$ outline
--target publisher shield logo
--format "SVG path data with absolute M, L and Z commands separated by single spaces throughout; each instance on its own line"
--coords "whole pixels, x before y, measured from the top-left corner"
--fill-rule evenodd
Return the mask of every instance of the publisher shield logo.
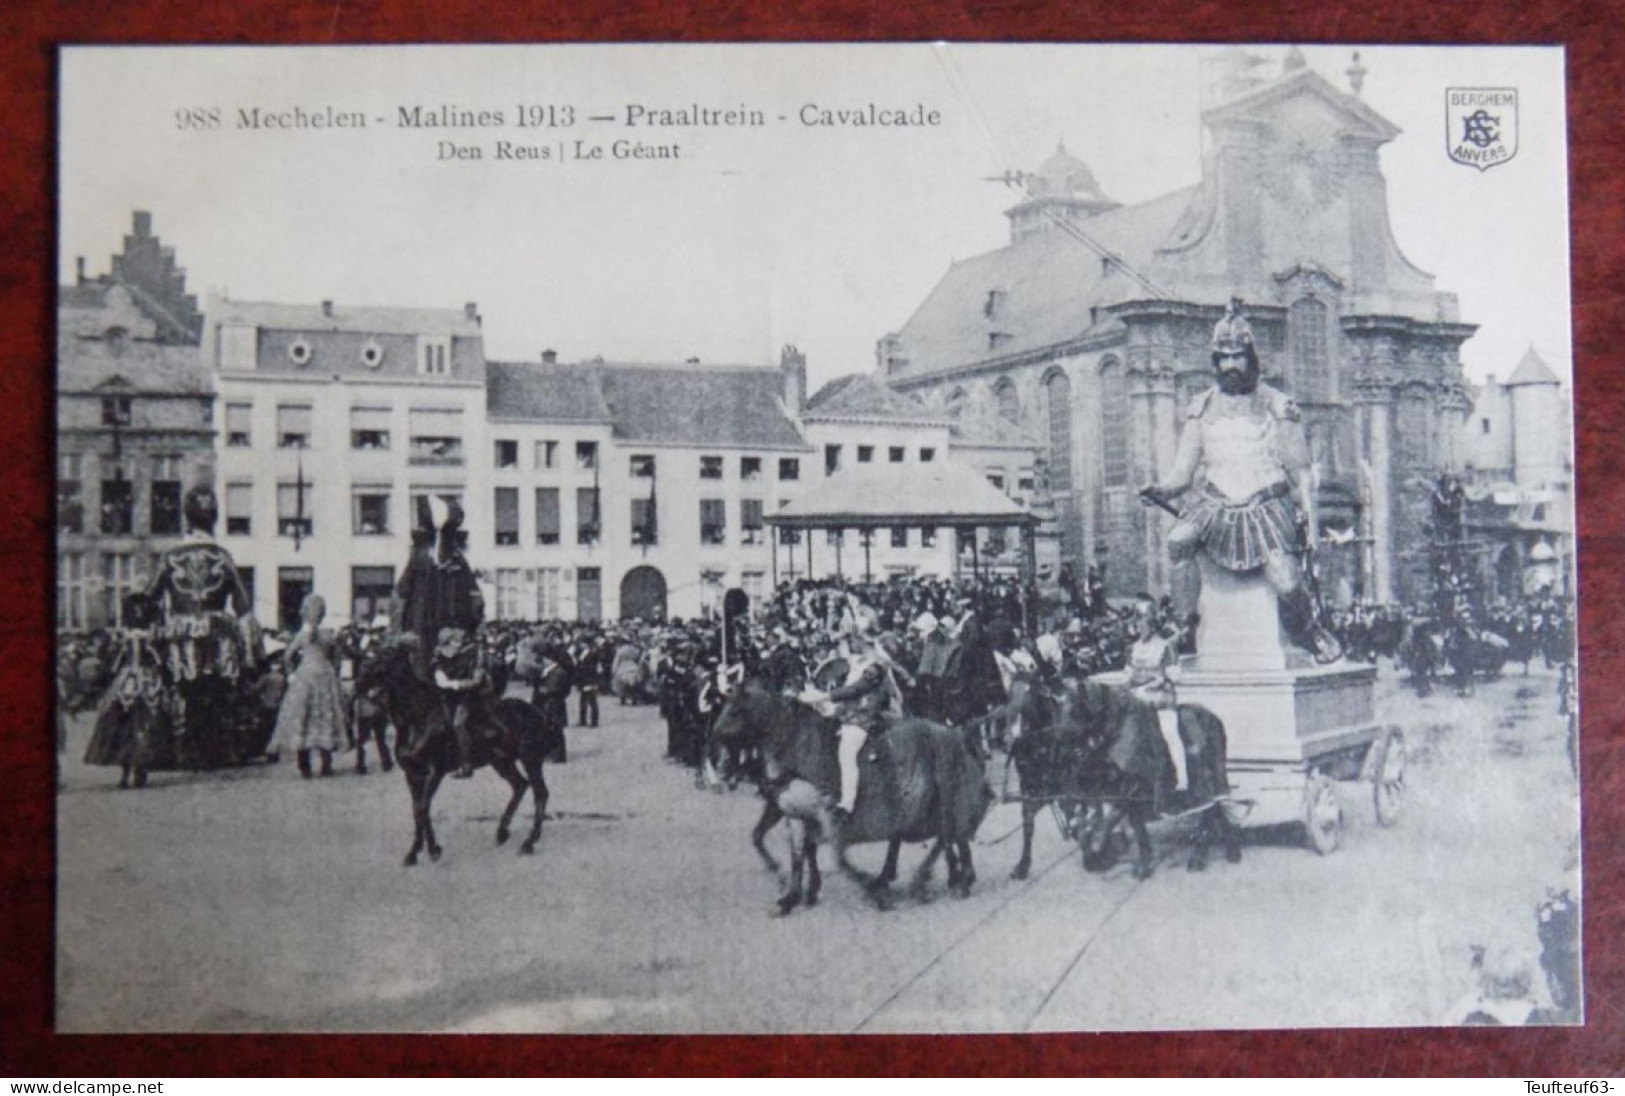
M 1511 160 L 1518 150 L 1519 121 L 1517 88 L 1449 88 L 1447 92 L 1446 143 L 1450 159 L 1483 171 Z

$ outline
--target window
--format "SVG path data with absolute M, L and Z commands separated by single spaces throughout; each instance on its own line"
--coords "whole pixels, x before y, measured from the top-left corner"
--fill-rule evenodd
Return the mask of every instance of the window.
M 700 504 L 700 519 L 701 543 L 705 545 L 721 545 L 726 543 L 726 507 L 723 499 L 701 499 Z
M 800 467 L 799 458 L 780 458 L 778 464 L 778 480 L 783 481 L 799 481 Z
M 1488 436 L 1491 432 L 1491 420 L 1486 417 L 1481 419 L 1481 433 Z
M 925 549 L 935 548 L 937 541 L 937 531 L 935 527 L 921 527 L 921 547 Z
M 742 481 L 747 483 L 760 482 L 762 475 L 762 459 L 758 457 L 742 457 L 740 463 L 740 476 Z
M 1019 421 L 1021 412 L 1020 399 L 1015 383 L 1008 378 L 1003 378 L 995 385 L 994 394 L 997 404 L 999 416 L 1013 423 Z
M 59 555 L 57 574 L 57 624 L 59 628 L 78 629 L 86 627 L 88 623 L 88 608 L 86 594 L 85 555 L 79 551 Z
M 519 492 L 517 487 L 496 487 L 494 493 L 494 518 L 493 522 L 495 542 L 496 546 L 518 546 L 520 537 Z
M 1114 359 L 1109 359 L 1101 371 L 1102 398 L 1101 403 L 1102 426 L 1101 430 L 1102 484 L 1107 489 L 1128 487 L 1130 479 L 1129 461 L 1128 402 L 1125 378 L 1120 364 Z
M 843 541 L 843 531 L 838 529 L 826 530 L 826 543 L 831 547 L 839 547 Z
M 63 533 L 77 534 L 83 532 L 83 459 L 81 454 L 60 454 L 59 461 L 59 476 L 57 496 L 58 530 Z
M 890 528 L 890 544 L 892 548 L 905 549 L 908 547 L 908 528 L 900 526 Z
M 520 594 L 521 572 L 514 568 L 497 568 L 495 572 L 495 599 L 494 614 L 496 620 L 509 620 L 522 618 Z
M 652 499 L 631 499 L 631 537 L 633 545 L 644 546 L 653 546 L 658 544 L 658 530 L 656 522 L 656 511 Z
M 700 572 L 700 599 L 702 615 L 712 619 L 720 616 L 726 584 L 726 571 L 706 569 Z
M 741 577 L 740 587 L 748 597 L 752 613 L 761 608 L 766 588 L 766 575 L 760 571 L 743 571 Z
M 1032 472 L 1024 472 L 1018 477 L 1017 484 L 1017 489 L 1022 492 L 1026 493 L 1030 493 L 1035 490 L 1035 478 Z
M 499 469 L 516 469 L 519 465 L 518 452 L 519 448 L 517 440 L 503 439 L 495 439 L 494 444 L 494 466 Z
M 540 568 L 537 572 L 536 595 L 536 619 L 541 620 L 555 620 L 561 617 L 560 593 L 561 587 L 561 572 L 559 568 Z
M 898 446 L 891 446 L 888 450 L 888 459 L 890 463 L 903 463 L 905 459 L 906 447 Z
M 757 545 L 764 542 L 764 516 L 763 500 L 749 498 L 741 500 L 741 545 Z
M 390 446 L 390 408 L 352 407 L 351 412 L 351 445 L 354 450 L 371 451 L 388 450 Z
M 381 612 L 388 613 L 394 587 L 394 569 L 389 566 L 354 566 L 352 572 L 351 621 L 357 625 L 366 626 Z
M 646 454 L 639 454 L 630 456 L 629 469 L 632 478 L 653 478 L 656 473 L 655 456 Z
M 1294 362 L 1293 394 L 1298 400 L 1306 402 L 1323 402 L 1332 398 L 1332 379 L 1329 366 L 1328 329 L 1329 310 L 1325 304 L 1312 298 L 1303 298 L 1293 303 L 1289 310 L 1288 320 Z
M 834 444 L 826 444 L 824 451 L 826 475 L 831 475 L 838 471 L 841 465 L 842 446 Z
M 461 409 L 412 409 L 409 414 L 409 463 L 415 465 L 462 465 L 464 461 L 463 436 L 463 413 Z
M 919 452 L 919 459 L 921 463 L 930 463 L 934 461 L 935 455 L 935 449 L 932 447 L 922 447 Z
M 875 448 L 871 445 L 861 445 L 857 447 L 857 461 L 860 463 L 868 463 L 872 462 Z
M 1005 478 L 1003 474 L 998 472 L 988 472 L 986 478 L 990 484 L 1001 491 L 1005 490 Z
M 556 468 L 558 442 L 551 440 L 539 440 L 534 443 L 534 465 L 537 470 L 550 470 Z
M 383 536 L 390 534 L 390 495 L 387 487 L 355 487 L 352 497 L 352 533 L 358 536 Z
M 103 620 L 107 625 L 118 626 L 123 624 L 122 615 L 124 599 L 138 589 L 135 569 L 135 557 L 133 553 L 104 553 L 102 557 L 103 569 Z
M 1071 380 L 1066 372 L 1058 368 L 1051 371 L 1044 381 L 1048 416 L 1048 466 L 1052 492 L 1058 503 L 1063 558 L 1076 560 L 1082 556 L 1082 528 L 1077 519 L 1072 483 L 1072 409 Z
M 227 483 L 225 495 L 226 534 L 250 536 L 252 527 L 252 485 L 248 483 Z
M 536 488 L 535 494 L 536 514 L 536 544 L 541 545 L 556 545 L 560 544 L 561 528 L 560 491 L 557 487 Z
M 308 537 L 313 534 L 312 500 L 311 493 L 313 485 L 308 481 L 304 481 L 302 492 L 298 483 L 279 483 L 277 488 L 278 532 L 279 536 L 295 536 Z
M 125 427 L 132 424 L 132 399 L 127 396 L 108 396 L 102 398 L 102 425 L 108 427 Z
M 133 485 L 125 462 L 121 460 L 104 461 L 100 498 L 100 530 L 105 535 L 130 535 L 133 531 Z
M 226 443 L 228 447 L 250 447 L 252 438 L 251 422 L 252 414 L 252 405 L 247 403 L 228 403 L 225 408 Z
M 308 405 L 278 405 L 277 410 L 277 443 L 279 448 L 308 448 L 311 442 L 312 432 L 312 407 Z
M 443 338 L 419 338 L 419 372 L 424 375 L 439 376 L 450 375 L 450 339 Z
M 576 494 L 577 544 L 587 546 L 595 545 L 599 542 L 601 526 L 600 501 L 600 491 L 596 488 L 578 488 Z
M 578 471 L 589 472 L 597 469 L 597 442 L 577 442 L 575 447 L 576 459 L 576 466 Z
M 705 480 L 721 480 L 723 476 L 723 458 L 719 456 L 700 456 L 700 479 Z
M 151 534 L 157 536 L 173 536 L 181 534 L 181 501 L 180 458 L 176 456 L 158 456 L 153 458 L 153 469 L 149 495 L 149 529 Z

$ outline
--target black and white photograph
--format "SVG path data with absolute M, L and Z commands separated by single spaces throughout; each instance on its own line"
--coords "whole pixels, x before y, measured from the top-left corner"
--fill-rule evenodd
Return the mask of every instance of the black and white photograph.
M 1583 1024 L 1575 498 L 1564 50 L 1557 47 L 1225 45 L 69 46 L 60 50 L 55 324 L 56 1030 L 66 1033 L 928 1034 Z

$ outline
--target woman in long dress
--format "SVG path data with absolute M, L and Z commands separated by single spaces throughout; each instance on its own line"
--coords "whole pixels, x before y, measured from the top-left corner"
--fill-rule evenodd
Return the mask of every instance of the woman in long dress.
M 336 642 L 333 632 L 320 626 L 325 616 L 325 601 L 314 593 L 306 598 L 300 611 L 303 624 L 286 651 L 286 665 L 294 667 L 278 714 L 275 738 L 278 750 L 294 750 L 302 777 L 312 777 L 311 750 L 319 752 L 322 776 L 332 775 L 333 753 L 350 745 L 350 732 L 342 690 L 334 662 Z

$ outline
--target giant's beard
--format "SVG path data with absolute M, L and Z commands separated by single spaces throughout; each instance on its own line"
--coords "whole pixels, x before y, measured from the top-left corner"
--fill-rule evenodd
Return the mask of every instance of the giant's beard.
M 1218 386 L 1221 392 L 1230 395 L 1247 395 L 1255 391 L 1259 382 L 1259 368 L 1250 364 L 1240 369 L 1232 370 L 1220 368 L 1218 372 Z

